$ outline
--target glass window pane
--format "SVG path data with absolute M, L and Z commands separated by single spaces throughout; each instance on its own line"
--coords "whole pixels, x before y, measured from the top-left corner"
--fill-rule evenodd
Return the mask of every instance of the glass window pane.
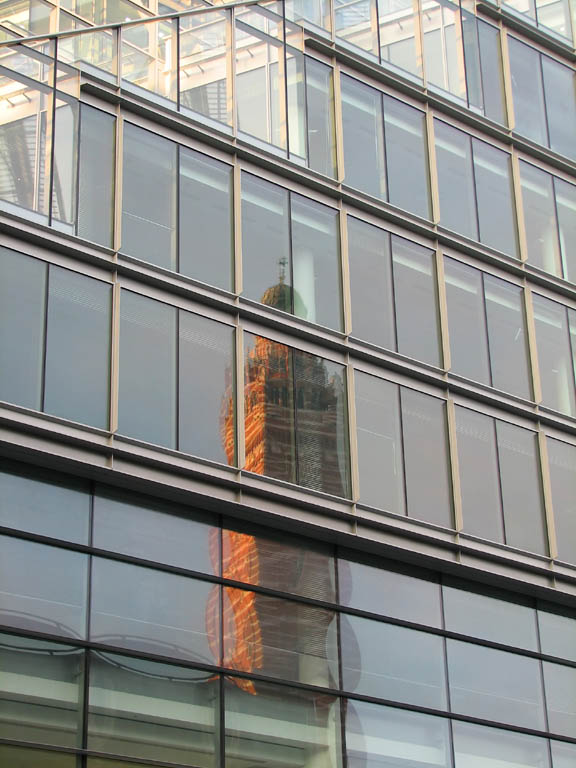
M 425 218 L 430 218 L 430 207 L 426 126 L 424 113 L 393 98 L 385 97 L 384 104 L 384 113 L 388 190 L 390 203 Z
M 135 557 L 206 573 L 218 573 L 218 530 L 213 524 L 209 515 L 150 498 L 99 486 L 94 497 L 94 514 L 93 547 L 124 553 Z M 215 562 L 210 558 L 213 553 Z
M 544 709 L 539 664 L 538 660 L 494 649 L 448 639 L 447 644 L 448 673 L 449 677 L 451 709 L 455 712 L 489 720 L 495 720 L 515 725 L 541 730 L 545 729 Z
M 488 118 L 500 123 L 506 123 L 506 113 L 504 93 L 502 58 L 500 43 L 500 29 L 477 18 L 477 23 L 484 108 L 484 113 Z
M 10 746 L 5 744 L 0 744 L 0 762 L 13 768 L 80 768 L 80 759 L 71 754 L 64 754 L 57 752 L 51 752 Z
M 112 288 L 108 284 L 56 266 L 51 266 L 49 271 L 44 410 L 50 413 L 104 429 L 108 429 Z
M 437 366 L 441 365 L 441 354 L 435 256 L 434 252 L 402 238 L 393 235 L 391 239 L 397 331 L 398 352 L 408 356 Z
M 45 296 L 47 268 L 46 263 L 2 247 L 0 251 L 0 399 L 30 408 L 41 409 L 41 389 L 44 335 Z
M 125 122 L 124 129 L 122 240 L 122 252 L 167 269 L 175 269 L 176 181 L 177 144 Z
M 480 242 L 512 256 L 517 256 L 518 246 L 514 196 L 511 175 L 510 155 L 485 143 L 473 139 L 474 172 L 480 236 Z
M 185 275 L 228 290 L 232 290 L 233 247 L 232 194 L 232 167 L 185 148 L 180 148 L 179 187 L 179 271 Z
M 93 558 L 91 621 L 91 640 L 149 653 L 188 659 L 211 664 L 218 663 L 219 650 L 219 587 L 205 582 L 170 573 L 100 558 Z
M 561 64 L 546 56 L 542 56 L 542 68 L 545 96 L 547 118 L 551 149 L 572 159 L 576 159 L 576 79 L 572 69 Z
M 15 627 L 71 637 L 84 637 L 86 617 L 87 559 L 85 555 L 54 547 L 0 535 L 0 623 Z
M 306 96 L 308 151 L 308 166 L 314 170 L 332 177 L 336 175 L 336 155 L 333 80 L 333 72 L 332 68 L 306 55 L 305 59 L 306 73 Z
M 565 306 L 533 293 L 533 301 L 538 355 L 543 404 L 572 416 L 576 415 L 576 398 L 572 356 L 569 336 L 567 312 Z
M 478 239 L 478 229 L 473 177 L 471 146 L 470 136 L 435 119 L 434 125 L 439 192 L 442 225 L 472 239 Z
M 572 768 L 576 763 L 576 744 L 556 741 L 551 741 L 552 763 L 554 768 Z
M 576 613 L 561 606 L 544 604 L 539 607 L 538 618 L 542 653 L 567 659 L 576 662 Z
M 520 170 L 528 262 L 553 274 L 560 275 L 560 258 L 555 205 L 553 177 L 549 174 L 520 160 L 519 166 Z
M 396 709 L 359 701 L 348 701 L 346 708 L 346 747 L 348 768 L 379 768 L 383 766 L 402 766 L 424 768 L 451 768 L 449 722 L 444 718 Z
M 547 145 L 547 134 L 540 55 L 536 50 L 514 39 L 509 37 L 508 46 L 509 50 L 515 123 L 515 131 L 543 145 Z
M 445 675 L 443 639 L 436 635 L 357 617 L 341 615 L 342 673 L 344 690 L 384 699 L 438 709 L 447 709 Z
M 235 407 L 234 384 L 234 327 L 188 312 L 179 311 L 179 449 L 183 451 L 227 464 L 235 464 Z
M 445 402 L 437 398 L 402 387 L 401 394 L 407 498 L 407 508 L 409 516 L 447 527 L 453 527 L 450 472 L 448 461 L 448 449 L 445 407 Z
M 80 167 L 78 201 L 78 235 L 87 239 L 106 246 L 112 246 L 115 172 L 114 174 L 116 118 L 82 103 L 81 108 L 79 163 Z
M 356 416 L 360 489 L 360 501 L 385 510 L 399 514 L 405 514 L 402 446 L 398 386 L 384 380 L 356 371 L 355 376 Z
M 218 677 L 209 673 L 141 659 L 100 652 L 91 653 L 88 728 L 88 748 L 98 751 L 115 753 L 150 760 L 166 761 L 203 768 L 213 768 L 216 764 L 217 744 Z
M 546 694 L 546 702 L 548 714 L 548 725 L 551 732 L 574 738 L 576 731 L 576 669 L 558 664 L 543 662 L 544 681 Z
M 12 528 L 81 543 L 88 543 L 88 531 L 90 506 L 89 483 L 47 470 L 28 470 L 25 465 L 19 465 L 2 462 L 0 470 L 0 524 Z
M 291 205 L 292 247 L 294 298 L 294 313 L 298 316 L 327 327 L 342 330 L 342 308 L 340 266 L 339 217 L 337 210 L 316 203 L 299 195 L 291 194 Z
M 526 550 L 543 554 L 547 554 L 546 531 L 542 502 L 540 462 L 536 434 L 530 431 L 502 421 L 496 421 L 497 440 L 500 465 L 501 488 L 505 521 L 506 543 Z
M 576 564 L 576 446 L 547 437 L 549 465 L 554 517 L 559 558 Z
M 76 194 L 78 139 L 78 102 L 71 100 L 69 104 L 57 98 L 54 112 L 53 155 L 52 210 L 52 219 L 68 223 L 74 223 L 76 216 Z
M 564 278 L 576 283 L 576 186 L 556 178 L 554 182 L 555 189 L 561 253 L 562 257 Z
M 480 765 L 484 768 L 549 768 L 548 744 L 547 740 L 529 735 L 491 728 L 455 721 L 453 727 L 454 748 L 456 761 L 455 768 L 467 768 L 472 765 Z
M 226 709 L 226 768 L 243 768 L 247 765 L 261 764 L 269 768 L 284 768 L 288 765 L 301 767 L 313 765 L 317 768 L 341 768 L 340 716 L 338 699 L 327 695 L 260 682 L 226 677 L 224 681 Z
M 126 291 L 122 291 L 120 326 L 119 427 L 120 433 L 161 445 L 175 447 L 176 393 L 176 309 L 154 300 Z
M 388 349 L 396 350 L 394 305 L 389 245 L 390 233 L 348 215 L 347 220 L 351 299 L 352 331 L 354 336 Z
M 10 739 L 69 747 L 80 746 L 81 732 L 82 688 L 84 660 L 83 650 L 34 638 L 25 638 L 2 634 L 0 638 L 0 665 L 2 672 L 0 679 L 0 737 Z M 6 762 L 5 766 L 12 766 L 13 762 Z

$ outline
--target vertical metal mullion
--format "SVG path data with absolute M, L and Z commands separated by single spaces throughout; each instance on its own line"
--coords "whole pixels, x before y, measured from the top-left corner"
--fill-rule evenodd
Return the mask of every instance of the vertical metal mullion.
M 341 73 L 339 63 L 334 58 L 332 68 L 333 104 L 335 137 L 336 169 L 336 180 L 340 184 L 344 181 L 345 177 L 344 150 L 343 127 L 343 115 L 341 85 Z
M 532 381 L 531 382 L 534 402 L 539 403 L 542 401 L 542 393 L 539 363 L 535 321 L 532 293 L 525 279 L 523 283 L 524 311 L 526 322 L 526 329 L 528 345 L 528 350 L 531 372 Z
M 516 150 L 512 145 L 512 150 L 510 155 L 511 165 L 512 192 L 514 199 L 515 223 L 518 247 L 519 251 L 519 257 L 522 262 L 527 261 L 528 253 L 526 235 L 526 231 L 524 215 L 522 191 L 519 161 Z
M 543 102 L 544 106 L 544 113 L 546 133 L 546 146 L 551 147 L 550 130 L 548 114 L 548 108 L 546 96 L 545 82 L 544 77 L 544 72 L 542 60 L 542 54 L 538 51 L 538 58 L 540 75 L 541 81 Z
M 448 306 L 444 265 L 444 258 L 442 250 L 438 242 L 435 249 L 436 285 L 438 299 L 439 319 L 440 342 L 442 354 L 442 366 L 445 371 L 449 371 L 451 367 L 450 332 L 449 327 Z
M 291 314 L 295 315 L 295 297 L 296 289 L 294 277 L 293 241 L 292 212 L 292 192 L 287 190 L 288 209 L 287 213 L 288 217 L 289 258 L 290 280 L 290 300 Z
M 244 378 L 244 333 L 239 321 L 239 315 L 236 315 L 235 336 L 235 374 L 233 383 L 235 396 L 235 413 L 236 461 L 239 469 L 244 468 L 246 460 L 245 451 L 245 429 L 244 396 L 245 385 Z
M 49 298 L 49 283 L 51 267 L 47 262 L 45 268 L 44 305 L 43 328 L 43 336 L 42 359 L 41 367 L 40 410 L 44 411 L 45 405 L 46 383 L 47 350 L 48 332 L 48 320 Z
M 427 151 L 428 159 L 429 181 L 432 223 L 437 226 L 441 221 L 440 197 L 439 192 L 438 174 L 435 141 L 434 116 L 428 104 L 425 111 L 426 124 Z
M 179 451 L 180 441 L 180 366 L 180 316 L 181 310 L 177 307 L 173 307 L 176 314 L 175 321 L 175 388 L 175 449 Z
M 114 165 L 115 163 L 114 188 L 113 232 L 113 240 L 114 260 L 117 260 L 117 255 L 122 247 L 122 223 L 123 201 L 123 174 L 124 130 L 124 122 L 120 105 L 116 107 L 116 119 L 115 152 Z
M 346 386 L 348 402 L 348 442 L 349 446 L 350 486 L 351 496 L 354 503 L 360 500 L 360 482 L 357 422 L 355 388 L 355 375 L 353 366 L 348 355 L 348 359 L 345 370 L 346 374 Z
M 455 405 L 453 399 L 448 397 L 446 401 L 446 413 L 449 459 L 449 464 L 451 476 L 451 481 L 454 521 L 454 529 L 458 532 L 462 531 L 464 527 L 463 513 L 458 450 Z
M 79 217 L 80 195 L 80 158 L 82 143 L 82 114 L 83 110 L 81 101 L 78 105 L 77 136 L 77 148 L 75 160 L 74 179 L 75 179 L 74 198 L 74 211 L 73 220 L 74 232 L 78 237 L 79 229 Z
M 48 222 L 52 227 L 53 213 L 54 172 L 55 158 L 56 120 L 56 106 L 57 66 L 58 39 L 54 37 L 53 42 L 53 61 L 52 84 L 51 96 L 52 102 L 50 106 L 51 117 L 50 120 L 51 128 L 49 133 L 50 137 L 50 146 L 48 154 L 50 168 L 49 166 L 48 204 Z
M 552 487 L 550 473 L 550 466 L 546 436 L 539 427 L 537 434 L 538 435 L 539 457 L 545 518 L 547 526 L 548 550 L 550 558 L 554 559 L 558 558 L 557 536 L 553 508 L 553 504 Z
M 515 115 L 509 51 L 508 40 L 508 32 L 501 21 L 499 25 L 500 31 L 499 40 L 502 65 L 503 89 L 505 116 L 508 128 L 512 131 L 515 129 Z
M 297 394 L 296 371 L 296 350 L 292 347 L 288 347 L 288 352 L 291 362 L 292 394 L 293 392 L 293 412 L 294 434 L 294 443 L 295 483 L 299 484 L 300 475 L 299 466 L 298 435 L 298 413 Z
M 342 614 L 340 608 L 340 583 L 338 561 L 338 548 L 336 545 L 333 549 L 335 585 L 336 619 L 337 635 L 337 649 L 338 687 L 340 691 L 343 689 L 343 680 L 342 645 L 341 640 L 342 636 L 341 625 L 341 620 Z M 340 728 L 340 742 L 342 751 L 341 756 L 342 761 L 341 764 L 342 768 L 347 768 L 346 718 L 348 699 L 341 695 L 338 701 L 339 706 Z
M 388 242 L 388 256 L 390 268 L 391 283 L 390 287 L 391 291 L 393 328 L 394 347 L 394 351 L 399 351 L 398 346 L 397 312 L 396 309 L 396 295 L 395 274 L 393 253 L 392 238 L 392 234 L 388 232 L 385 235 Z
M 400 384 L 395 384 L 396 390 L 396 398 L 398 411 L 398 415 L 400 439 L 400 454 L 402 465 L 402 480 L 404 500 L 404 515 L 409 518 L 408 497 L 408 492 L 406 476 L 406 461 L 405 446 L 404 423 L 402 393 L 403 388 Z
M 554 214 L 556 237 L 556 241 L 558 245 L 558 254 L 561 276 L 565 279 L 569 279 L 567 276 L 567 267 L 565 253 L 560 235 L 560 228 L 557 197 L 556 184 L 556 177 L 550 173 L 554 200 Z
M 81 748 L 85 750 L 88 748 L 88 726 L 89 704 L 89 692 L 91 661 L 92 651 L 88 648 L 84 648 L 84 673 L 83 686 L 82 711 Z M 91 631 L 91 606 L 93 555 L 87 555 L 87 580 L 86 603 L 86 639 L 89 640 Z M 89 519 L 89 535 L 88 544 L 92 549 L 93 543 L 94 510 L 95 494 L 95 484 L 90 482 Z
M 379 91 L 380 99 L 380 117 L 382 125 L 382 134 L 384 157 L 383 156 L 384 164 L 384 173 L 385 195 L 384 199 L 390 203 L 389 194 L 388 156 L 388 148 L 386 138 L 386 121 L 385 98 L 385 94 Z
M 371 20 L 373 27 L 373 33 L 376 44 L 376 55 L 379 63 L 381 60 L 381 42 L 379 18 L 379 0 L 371 0 Z
M 347 337 L 353 332 L 352 321 L 351 287 L 350 272 L 350 263 L 347 219 L 348 215 L 343 206 L 341 198 L 339 201 L 339 223 L 340 245 L 341 282 L 342 290 L 342 295 L 343 331 Z
M 482 235 L 480 223 L 480 215 L 478 203 L 476 176 L 474 144 L 474 140 L 472 136 L 468 134 L 466 134 L 469 144 L 470 149 L 471 171 L 471 177 L 473 188 L 474 205 L 477 235 L 476 239 L 481 243 L 482 241 Z
M 233 8 L 225 11 L 226 23 L 226 77 L 228 86 L 227 89 L 227 108 L 228 122 L 232 128 L 233 136 L 237 137 L 238 128 L 237 121 L 236 94 L 236 46 L 235 23 L 235 9 Z
M 497 467 L 498 479 L 498 492 L 500 504 L 501 519 L 504 543 L 507 544 L 506 519 L 502 481 L 502 474 L 500 458 L 500 454 L 499 439 L 497 425 L 497 419 L 493 417 L 490 417 L 492 422 Z
M 445 671 L 446 699 L 447 711 L 451 713 L 451 701 L 450 678 L 447 643 L 448 645 L 448 638 L 445 636 L 441 637 Z M 455 766 L 455 754 L 453 730 L 453 723 L 455 722 L 452 718 L 448 718 L 448 746 L 449 752 L 450 766 Z M 445 606 L 444 602 L 443 581 L 443 574 L 440 574 L 438 583 L 439 587 L 439 594 L 441 615 L 442 629 L 446 629 Z
M 481 290 L 482 313 L 484 324 L 484 329 L 489 370 L 489 382 L 490 386 L 494 386 L 493 381 L 491 346 L 488 318 L 486 299 L 485 278 L 485 272 L 478 270 L 480 272 Z
M 174 245 L 175 255 L 175 262 L 176 272 L 180 273 L 180 245 L 181 239 L 180 235 L 181 215 L 180 204 L 181 206 L 181 159 L 182 147 L 180 144 L 176 144 L 176 162 L 175 187 L 174 193 L 175 195 L 175 239 L 176 241 Z
M 224 768 L 226 759 L 225 752 L 225 695 L 224 684 L 225 678 L 223 674 L 218 674 L 219 687 L 218 691 L 219 697 L 219 733 L 218 756 L 219 768 Z M 218 662 L 220 666 L 224 666 L 224 585 L 220 583 L 218 586 L 219 592 L 219 623 L 218 627 L 219 645 L 219 657 Z M 220 546 L 219 557 L 219 574 L 222 579 L 223 573 L 223 523 L 222 516 L 220 516 L 219 542 Z
M 243 266 L 242 243 L 242 189 L 241 182 L 242 172 L 236 155 L 233 166 L 232 191 L 233 196 L 232 203 L 233 249 L 234 247 L 233 260 L 233 289 L 236 295 L 240 295 L 243 290 Z
M 181 17 L 177 17 L 171 21 L 173 22 L 175 29 L 175 41 L 176 39 L 175 51 L 173 55 L 175 59 L 175 66 L 176 96 L 176 108 L 179 112 L 181 108 L 180 67 L 180 54 L 181 32 Z
M 121 289 L 118 280 L 118 274 L 116 270 L 113 274 L 112 295 L 111 338 L 111 355 L 110 378 L 109 384 L 110 390 L 109 399 L 110 403 L 109 424 L 110 431 L 112 435 L 117 432 L 119 420 L 119 365 L 120 361 L 119 357 L 120 353 L 120 311 Z

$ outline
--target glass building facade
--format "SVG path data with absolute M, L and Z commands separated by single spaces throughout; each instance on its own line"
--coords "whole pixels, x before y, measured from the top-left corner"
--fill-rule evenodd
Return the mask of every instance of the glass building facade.
M 231 3 L 194 0 L 3 0 L 0 4 L 0 765 L 12 768 L 572 768 L 576 767 L 576 9 L 573 0 L 241 0 Z

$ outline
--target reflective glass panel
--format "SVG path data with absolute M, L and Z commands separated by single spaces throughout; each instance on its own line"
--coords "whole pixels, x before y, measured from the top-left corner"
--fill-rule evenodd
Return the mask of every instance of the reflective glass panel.
M 504 94 L 504 89 L 502 59 L 500 44 L 500 30 L 493 26 L 477 18 L 477 24 L 482 85 L 484 113 L 487 117 L 500 123 L 506 123 L 506 108 Z M 468 70 L 469 66 L 467 59 L 466 64 Z
M 82 103 L 81 109 L 79 163 L 80 165 L 78 199 L 78 235 L 87 239 L 106 246 L 112 246 L 113 209 L 114 203 L 114 165 L 116 118 Z
M 333 81 L 333 72 L 332 68 L 310 57 L 305 56 L 306 78 L 307 135 L 308 143 L 308 166 L 314 170 L 332 177 L 336 175 L 336 152 L 334 106 Z
M 542 56 L 542 69 L 545 95 L 546 113 L 549 132 L 550 149 L 576 160 L 576 78 L 573 70 L 546 56 Z
M 535 266 L 557 275 L 561 274 L 559 239 L 558 238 L 553 177 L 549 174 L 520 160 L 519 166 L 520 170 L 528 262 Z
M 554 182 L 560 241 L 564 275 L 565 279 L 576 282 L 576 186 L 556 178 Z
M 551 741 L 552 760 L 553 768 L 572 768 L 576 763 L 576 744 L 556 741 Z
M 71 754 L 64 754 L 53 751 L 43 751 L 10 746 L 5 744 L 0 744 L 0 761 L 11 768 L 80 768 L 79 758 Z
M 534 49 L 513 38 L 509 38 L 508 46 L 509 50 L 515 123 L 515 131 L 543 145 L 548 144 L 540 54 Z
M 479 765 L 483 768 L 550 768 L 547 740 L 529 735 L 480 726 L 456 721 L 453 725 L 453 732 L 455 756 L 455 768 L 468 768 L 472 765 Z
M 538 610 L 538 620 L 542 653 L 576 661 L 576 613 L 568 608 L 556 605 L 541 604 Z
M 538 355 L 543 404 L 554 409 L 572 416 L 576 415 L 576 398 L 572 354 L 570 342 L 566 307 L 537 294 L 533 294 L 533 301 Z
M 558 552 L 559 558 L 576 564 L 576 446 L 547 437 L 547 442 L 552 498 Z
M 478 239 L 478 228 L 472 164 L 471 141 L 468 135 L 435 119 L 434 125 L 439 192 L 442 225 L 472 239 Z
M 473 139 L 474 176 L 479 225 L 479 238 L 482 243 L 512 256 L 517 256 L 518 244 L 514 198 L 511 175 L 511 164 L 510 155 L 483 142 Z
M 543 669 L 549 731 L 573 738 L 576 731 L 576 669 L 569 667 L 543 661 Z

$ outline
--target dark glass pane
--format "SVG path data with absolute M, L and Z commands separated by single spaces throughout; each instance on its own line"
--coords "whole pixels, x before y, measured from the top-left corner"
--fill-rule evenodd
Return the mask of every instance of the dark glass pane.
M 111 246 L 112 242 L 115 181 L 114 171 L 116 118 L 82 103 L 81 108 L 80 137 L 78 211 L 78 235 L 87 239 L 106 246 Z
M 79 543 L 88 543 L 88 533 L 90 501 L 89 483 L 46 470 L 27 470 L 25 465 L 12 465 L 3 461 L 0 471 L 0 525 Z
M 455 768 L 466 768 L 471 765 L 489 766 L 494 765 L 500 768 L 549 768 L 548 743 L 545 739 L 518 733 L 454 721 L 453 726 L 453 731 L 455 758 Z
M 348 215 L 347 221 L 348 233 L 348 252 L 350 275 L 352 330 L 353 336 L 392 350 L 396 350 L 395 327 L 395 318 L 389 245 L 390 233 Z
M 94 498 L 93 547 L 123 553 L 144 559 L 206 573 L 218 573 L 218 532 L 209 515 L 150 498 L 102 487 L 97 489 Z
M 447 652 L 451 708 L 455 712 L 489 720 L 494 720 L 534 729 L 545 730 L 544 709 L 539 664 L 538 660 L 502 651 L 448 639 Z
M 176 415 L 176 309 L 166 304 L 123 290 L 121 300 L 120 338 L 119 409 L 119 431 L 124 434 L 153 443 L 175 447 Z
M 484 113 L 488 118 L 500 123 L 506 123 L 506 114 L 502 68 L 502 59 L 500 45 L 500 30 L 495 27 L 477 18 L 480 61 L 483 91 Z
M 405 514 L 404 491 L 404 476 L 402 462 L 402 447 L 398 385 L 356 371 L 355 376 L 356 415 L 360 488 L 360 501 L 397 514 Z
M 478 239 L 478 229 L 473 176 L 470 136 L 435 119 L 434 125 L 439 192 L 442 225 L 470 238 Z
M 456 426 L 463 522 L 463 530 L 468 533 L 499 542 L 504 542 L 504 530 L 499 485 L 498 457 L 494 421 L 491 417 L 457 406 L 455 410 L 456 414 Z
M 339 216 L 336 210 L 314 202 L 298 195 L 291 194 L 292 251 L 294 298 L 294 313 L 298 316 L 319 324 L 338 330 L 342 330 L 342 307 L 340 269 Z
M 450 473 L 448 459 L 448 446 L 445 407 L 445 402 L 437 398 L 402 387 L 401 394 L 407 498 L 407 508 L 409 516 L 447 527 L 453 527 Z
M 576 669 L 558 664 L 543 662 L 544 681 L 546 694 L 546 702 L 548 714 L 548 727 L 551 732 L 574 738 L 576 731 Z
M 80 746 L 81 709 L 84 660 L 83 650 L 38 639 L 17 637 L 3 634 L 0 638 L 0 666 L 3 670 L 0 676 L 0 738 L 70 747 Z M 8 768 L 13 762 L 1 763 Z
M 347 428 L 347 409 L 345 367 L 299 350 L 293 350 L 294 358 L 295 401 L 296 411 L 296 443 L 298 484 L 338 496 L 348 497 L 350 493 L 349 482 L 349 448 Z
M 179 450 L 228 464 L 235 464 L 235 404 L 234 381 L 234 328 L 189 312 L 179 311 Z
M 567 312 L 565 306 L 533 293 L 533 301 L 538 355 L 543 404 L 572 416 L 576 415 L 576 399 L 572 355 L 570 344 Z
M 559 242 L 557 229 L 553 177 L 549 174 L 527 163 L 520 161 L 519 165 L 520 170 L 528 262 L 535 266 L 557 275 L 561 275 Z
M 561 64 L 546 56 L 542 56 L 542 69 L 545 95 L 546 111 L 551 149 L 572 159 L 576 159 L 576 81 L 574 71 L 570 68 Z
M 509 38 L 508 47 L 509 51 L 514 105 L 515 131 L 543 145 L 547 145 L 547 134 L 540 55 L 537 51 L 513 38 Z
M 449 258 L 445 257 L 444 263 L 451 359 L 451 369 L 456 373 L 486 384 L 490 384 L 490 375 L 482 273 L 478 270 Z
M 538 614 L 541 647 L 542 653 L 567 659 L 576 662 L 576 613 L 572 610 L 558 606 L 544 604 L 539 607 Z
M 333 82 L 333 72 L 332 68 L 306 55 L 305 59 L 306 75 L 306 97 L 307 119 L 308 153 L 308 166 L 314 170 L 332 177 L 336 175 L 336 158 L 335 135 Z
M 203 768 L 213 768 L 216 764 L 217 748 L 216 744 L 219 680 L 214 674 L 156 662 L 94 651 L 91 656 L 88 728 L 88 749 L 153 760 L 166 761 Z
M 370 703 L 348 700 L 346 704 L 346 747 L 348 768 L 380 768 L 387 766 L 414 768 L 451 768 L 449 724 L 447 719 L 382 706 Z
M 443 640 L 440 636 L 357 617 L 341 615 L 342 673 L 344 690 L 384 699 L 438 709 L 447 709 Z
M 0 623 L 15 627 L 72 637 L 84 637 L 85 631 L 87 576 L 87 557 L 82 554 L 54 547 L 0 535 Z
M 175 269 L 176 189 L 177 144 L 128 123 L 124 123 L 124 132 L 122 238 L 122 252 L 168 269 Z
M 435 253 L 408 240 L 393 235 L 391 239 L 398 351 L 408 356 L 437 366 L 441 365 L 441 353 L 436 278 Z
M 395 99 L 385 97 L 384 106 L 384 116 L 389 202 L 425 218 L 430 218 L 430 201 L 428 167 L 427 139 L 424 113 Z
M 474 173 L 480 236 L 480 242 L 512 256 L 518 256 L 518 243 L 514 197 L 511 174 L 510 155 L 485 143 L 473 139 Z
M 64 754 L 56 752 L 43 751 L 10 746 L 5 744 L 0 744 L 0 761 L 3 765 L 10 766 L 10 768 L 80 768 L 79 758 L 71 754 Z
M 44 410 L 50 413 L 104 429 L 108 429 L 108 416 L 110 377 L 111 285 L 56 266 L 51 266 L 49 273 Z
M 497 421 L 496 426 L 500 467 L 501 488 L 505 521 L 506 543 L 526 550 L 543 554 L 547 554 L 546 531 L 542 504 L 541 481 L 541 473 L 536 434 L 530 431 L 502 421 Z
M 560 246 L 562 257 L 564 278 L 576 283 L 576 186 L 556 178 L 554 182 L 559 230 Z
M 295 433 L 294 418 L 294 385 L 292 367 L 292 350 L 285 345 L 257 336 L 245 333 L 245 380 L 244 384 L 245 440 L 245 469 L 260 474 L 291 482 L 296 482 Z
M 45 297 L 47 268 L 46 263 L 2 247 L 0 251 L 0 399 L 30 408 L 41 409 L 41 389 L 44 336 Z
M 547 442 L 554 518 L 557 538 L 558 554 L 561 559 L 576 564 L 576 446 L 556 440 L 548 437 Z
M 179 272 L 191 277 L 228 290 L 232 290 L 233 248 L 232 194 L 232 167 L 187 149 L 180 148 L 179 180 L 180 184 L 179 213 Z
M 343 136 L 344 149 L 345 179 L 346 184 L 379 198 L 386 199 L 385 172 L 385 160 L 382 111 L 382 96 L 380 92 L 343 75 L 341 79 Z
M 284 600 L 243 590 L 224 587 L 223 620 L 224 633 L 223 666 L 239 671 L 250 673 L 256 672 L 267 676 L 332 688 L 338 688 L 337 637 L 336 615 L 334 611 L 290 600 Z
M 93 558 L 91 621 L 91 638 L 95 641 L 154 654 L 189 659 L 211 664 L 218 663 L 219 599 L 219 587 L 205 582 L 170 573 L 100 558 Z
M 269 768 L 285 768 L 288 764 L 294 768 L 306 768 L 312 764 L 317 768 L 341 768 L 341 756 L 340 720 L 338 699 L 329 695 L 253 681 L 226 677 L 224 681 L 226 709 L 226 768 L 243 768 L 248 765 L 262 764 Z

